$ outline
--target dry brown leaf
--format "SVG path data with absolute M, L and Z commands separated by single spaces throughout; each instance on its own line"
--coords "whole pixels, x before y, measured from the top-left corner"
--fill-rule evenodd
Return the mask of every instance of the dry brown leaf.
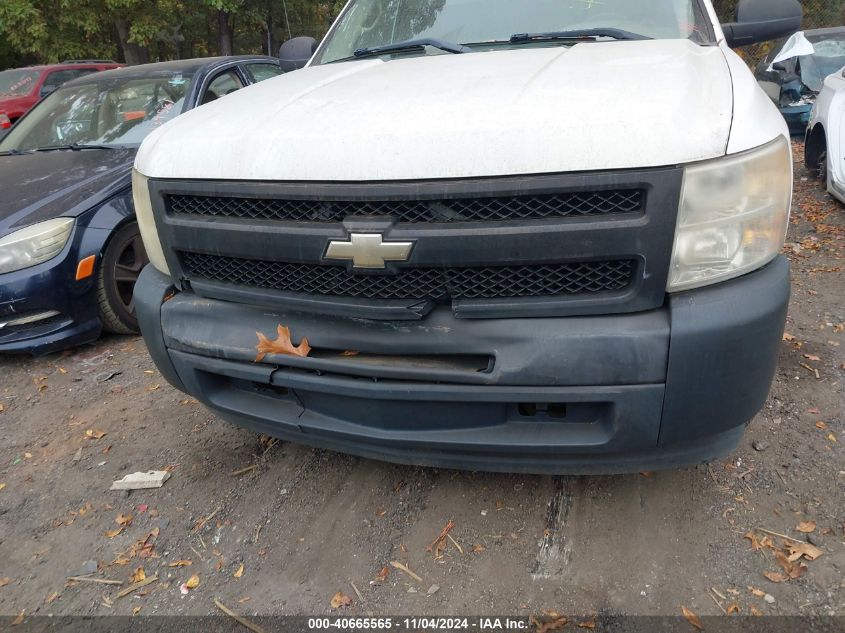
M 240 578 L 243 576 L 244 570 L 245 568 L 243 562 L 235 573 L 232 575 L 236 578 Z
M 277 329 L 278 338 L 274 341 L 269 340 L 264 334 L 257 332 L 258 342 L 256 346 L 258 353 L 254 362 L 259 362 L 263 361 L 267 354 L 276 354 L 306 357 L 310 354 L 311 348 L 306 338 L 303 338 L 299 346 L 294 346 L 291 340 L 290 329 L 280 324 Z
M 138 606 L 137 606 L 133 608 L 132 615 L 135 616 L 139 614 L 137 613 L 140 613 L 142 607 Z
M 332 598 L 330 602 L 330 606 L 335 609 L 352 605 L 352 599 L 346 595 L 341 592 L 337 592 Z
M 582 621 L 576 624 L 577 628 L 591 629 L 595 629 L 597 625 L 594 619 Z
M 251 600 L 251 597 L 249 596 L 245 596 L 241 598 L 238 601 L 239 604 L 243 604 Z
M 751 605 L 749 609 L 751 614 L 754 616 L 759 617 L 763 615 L 763 614 L 756 606 L 752 605 Z
M 823 550 L 809 543 L 799 543 L 791 542 L 786 544 L 786 547 L 789 553 L 788 559 L 791 563 L 795 561 L 802 557 L 802 556 L 808 560 L 813 561 L 823 555 Z
M 132 524 L 133 517 L 130 515 L 125 515 L 121 513 L 116 518 L 114 522 L 123 527 L 127 527 Z
M 16 626 L 21 624 L 24 622 L 25 614 L 25 610 L 22 610 L 17 617 L 13 620 L 11 624 L 12 626 Z
M 60 592 L 54 592 L 45 598 L 45 604 L 50 604 L 54 601 L 60 596 Z
M 0 404 L 0 413 L 4 412 L 5 410 L 5 408 L 3 404 Z
M 819 356 L 805 353 L 803 355 L 806 359 L 814 362 L 818 362 L 822 360 Z
M 480 553 L 484 551 L 486 549 L 484 545 L 479 543 L 476 543 L 473 547 L 472 551 L 475 553 Z
M 10 584 L 11 580 L 9 577 L 4 577 L 0 578 L 0 587 L 3 587 L 9 584 Z
M 814 532 L 817 526 L 815 521 L 809 520 L 811 521 L 802 521 L 797 525 L 795 529 L 799 532 L 804 533 L 810 533 Z
M 377 511 L 375 516 L 379 518 L 383 517 L 386 515 L 387 511 L 383 509 Z
M 188 566 L 192 565 L 192 561 L 183 559 L 184 560 L 178 560 L 168 564 L 168 567 L 181 567 Z
M 446 548 L 446 540 L 449 533 L 456 525 L 452 519 L 450 519 L 441 531 L 437 538 L 426 548 L 426 551 L 433 553 L 436 558 L 440 557 Z
M 835 434 L 833 433 L 829 433 L 827 437 L 828 440 L 834 443 L 838 442 L 837 441 L 837 438 Z
M 828 426 L 827 425 L 824 421 L 819 421 L 815 423 L 816 428 L 823 430 L 827 430 Z
M 536 627 L 536 633 L 545 633 L 562 629 L 567 625 L 568 621 L 566 617 L 559 617 L 551 616 L 555 618 L 544 622 L 533 616 L 529 617 L 529 623 Z
M 765 596 L 766 592 L 763 591 L 749 586 L 748 588 L 751 593 L 756 596 L 761 598 Z
M 185 584 L 188 589 L 193 589 L 199 586 L 200 582 L 199 576 L 195 574 L 191 576 Z
M 782 552 L 776 552 L 775 556 L 779 564 L 783 570 L 789 577 L 791 579 L 796 579 L 802 577 L 809 568 L 804 564 L 796 561 L 790 561 L 788 557 Z
M 389 568 L 385 565 L 377 575 L 375 579 L 381 582 L 384 582 L 387 578 L 390 572 Z
M 728 615 L 732 615 L 734 613 L 740 613 L 741 611 L 740 606 L 735 602 L 729 605 L 726 610 Z
M 698 616 L 692 611 L 682 605 L 681 607 L 682 613 L 684 617 L 692 626 L 698 630 L 704 630 L 703 624 Z
M 781 583 L 790 579 L 787 576 L 779 572 L 764 572 L 762 575 L 772 582 L 777 583 Z
M 6 487 L 6 483 L 0 483 L 0 491 L 1 491 Z
M 760 541 L 758 540 L 756 532 L 754 530 L 750 530 L 742 537 L 749 540 L 751 544 L 752 550 L 758 550 L 762 548 Z
M 117 529 L 107 531 L 103 534 L 108 538 L 114 538 L 120 534 L 122 533 L 124 528 L 122 526 Z
M 795 336 L 788 333 L 784 333 L 783 336 L 783 340 L 788 342 L 795 341 L 796 337 Z
M 149 392 L 153 392 L 158 390 L 161 386 L 161 384 L 156 384 L 147 388 L 148 393 Z
M 146 575 L 144 570 L 142 567 L 138 567 L 133 573 L 130 578 L 130 581 L 132 584 L 140 582 L 146 579 Z
M 85 431 L 85 437 L 89 439 L 99 440 L 106 436 L 106 433 L 102 431 L 89 429 Z

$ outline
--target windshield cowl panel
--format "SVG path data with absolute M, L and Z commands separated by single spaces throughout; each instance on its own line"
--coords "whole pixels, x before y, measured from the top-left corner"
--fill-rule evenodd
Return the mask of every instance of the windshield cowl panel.
M 313 65 L 355 59 L 355 51 L 389 46 L 406 41 L 433 40 L 449 42 L 459 46 L 472 45 L 474 50 L 489 50 L 485 44 L 508 45 L 515 47 L 530 45 L 560 46 L 570 43 L 560 38 L 512 40 L 515 34 L 598 31 L 634 34 L 642 39 L 688 39 L 701 44 L 712 43 L 712 26 L 699 0 L 651 0 L 647 2 L 630 0 L 581 0 L 572 3 L 551 0 L 353 0 L 347 7 L 315 56 Z M 613 41 L 612 36 L 594 38 L 598 42 Z M 428 54 L 424 47 L 414 52 L 419 55 Z
M 190 76 L 176 74 L 169 76 L 101 80 L 60 88 L 46 98 L 14 126 L 0 144 L 0 152 L 18 151 L 23 152 L 48 149 L 62 149 L 77 150 L 90 148 L 138 147 L 147 135 L 183 111 L 191 80 Z

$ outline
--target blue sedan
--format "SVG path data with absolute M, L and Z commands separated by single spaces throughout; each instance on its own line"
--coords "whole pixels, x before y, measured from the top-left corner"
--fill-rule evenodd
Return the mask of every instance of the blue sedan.
M 131 190 L 131 170 L 138 147 L 145 136 L 179 114 L 282 72 L 277 59 L 260 55 L 183 60 L 117 69 L 69 82 L 45 99 L 14 125 L 0 145 L 0 352 L 46 353 L 97 339 L 102 331 L 130 334 L 138 330 L 133 301 L 134 284 L 147 259 L 135 219 Z

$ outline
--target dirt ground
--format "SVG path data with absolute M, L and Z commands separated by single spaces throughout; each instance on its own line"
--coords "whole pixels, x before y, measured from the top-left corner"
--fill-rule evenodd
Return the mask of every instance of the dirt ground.
M 214 597 L 240 614 L 539 614 L 544 613 L 678 615 L 682 605 L 703 616 L 723 613 L 814 615 L 845 614 L 845 273 L 845 207 L 833 201 L 799 164 L 795 209 L 786 251 L 793 262 L 794 296 L 772 395 L 735 454 L 718 462 L 686 470 L 611 477 L 543 477 L 482 474 L 397 466 L 267 440 L 226 424 L 163 382 L 138 338 L 105 338 L 96 344 L 47 358 L 3 357 L 0 366 L 0 615 L 215 614 Z M 110 482 L 134 471 L 167 468 L 173 475 L 160 490 L 110 493 Z M 117 597 L 138 569 L 159 579 L 125 597 Z M 451 519 L 455 523 L 439 559 L 426 550 Z M 789 563 L 785 543 L 801 548 L 808 542 L 820 549 Z M 121 586 L 66 580 L 70 576 L 92 573 L 95 578 L 123 581 Z M 329 603 L 339 591 L 353 604 L 334 610 Z M 420 580 L 390 565 L 393 560 L 406 565 Z M 200 582 L 193 590 L 180 588 L 194 574 Z M 133 517 L 124 527 L 117 523 L 119 514 Z

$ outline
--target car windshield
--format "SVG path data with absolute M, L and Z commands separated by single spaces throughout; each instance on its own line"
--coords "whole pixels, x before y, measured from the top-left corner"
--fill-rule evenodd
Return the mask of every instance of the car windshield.
M 0 144 L 0 152 L 28 151 L 67 146 L 137 146 L 151 132 L 183 111 L 191 76 L 184 73 L 168 73 L 150 77 L 93 79 L 77 85 L 62 87 L 45 99 L 14 126 Z
M 700 42 L 710 42 L 710 29 L 698 0 L 384 0 L 353 0 L 341 16 L 315 58 L 315 63 L 325 63 L 353 57 L 356 50 L 411 40 L 430 38 L 461 44 L 499 43 L 510 44 L 512 35 L 598 29 L 615 29 L 656 39 L 690 38 Z M 538 45 L 535 41 L 529 40 L 530 45 Z M 539 45 L 550 45 L 547 40 Z
M 0 73 L 0 96 L 24 96 L 29 94 L 33 89 L 37 82 L 39 75 L 39 71 L 27 70 L 7 70 Z
M 808 39 L 813 45 L 815 51 L 813 55 L 804 56 L 800 57 L 801 78 L 804 84 L 816 92 L 820 92 L 823 86 L 824 79 L 829 75 L 838 71 L 845 66 L 845 32 L 834 35 L 822 36 L 809 35 Z

